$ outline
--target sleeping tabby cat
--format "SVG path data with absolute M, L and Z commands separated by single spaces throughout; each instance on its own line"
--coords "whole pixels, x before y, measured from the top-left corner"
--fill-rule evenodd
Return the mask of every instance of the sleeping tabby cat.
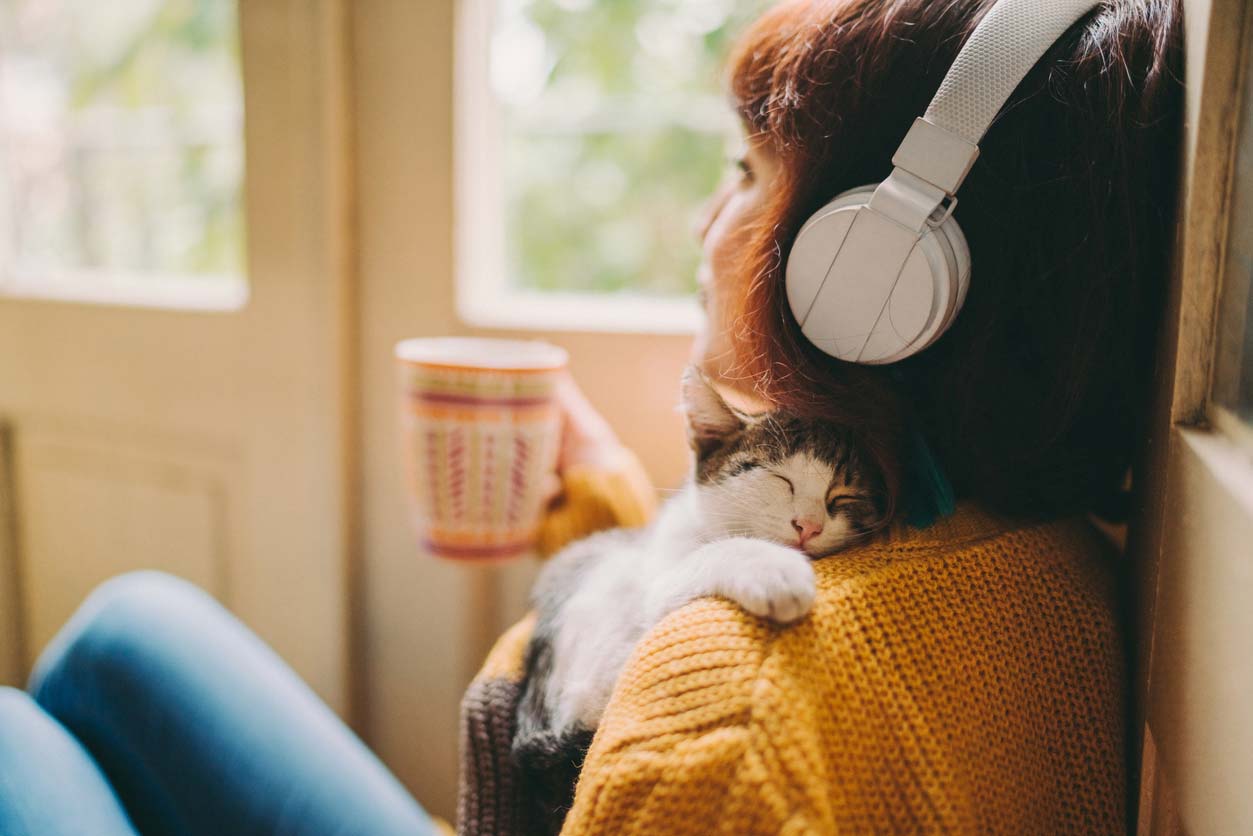
M 729 406 L 700 372 L 690 368 L 683 378 L 683 404 L 695 458 L 694 479 L 665 505 L 648 529 L 606 531 L 571 545 L 548 562 L 532 593 L 539 619 L 529 646 L 513 750 L 533 818 L 551 832 L 559 830 L 585 750 L 607 704 L 617 678 L 636 643 L 665 615 L 699 596 L 722 596 L 751 613 L 784 624 L 803 618 L 813 603 L 816 584 L 810 560 L 828 555 L 879 528 L 884 510 L 878 478 L 847 432 L 834 425 L 775 411 L 752 417 Z

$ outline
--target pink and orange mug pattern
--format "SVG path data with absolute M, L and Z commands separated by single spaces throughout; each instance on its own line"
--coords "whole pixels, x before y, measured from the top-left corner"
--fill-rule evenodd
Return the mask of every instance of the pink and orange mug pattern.
M 549 345 L 548 362 L 537 362 L 535 357 L 519 358 L 518 368 L 502 368 L 509 358 L 496 357 L 491 368 L 478 363 L 458 366 L 455 352 L 423 352 L 420 343 L 433 341 L 406 341 L 396 347 L 400 378 L 402 445 L 412 521 L 424 549 L 433 555 L 460 560 L 504 559 L 529 552 L 534 546 L 546 499 L 545 488 L 555 467 L 560 435 L 560 416 L 554 393 L 565 365 L 565 352 Z M 498 350 L 533 344 L 499 344 Z M 434 353 L 439 359 L 413 359 Z

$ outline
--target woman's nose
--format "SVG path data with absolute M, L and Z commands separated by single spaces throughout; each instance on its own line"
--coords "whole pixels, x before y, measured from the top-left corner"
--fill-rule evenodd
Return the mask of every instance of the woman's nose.
M 693 225 L 693 233 L 699 242 L 703 242 L 713 224 L 729 198 L 734 185 L 732 181 L 726 181 L 720 185 L 699 213 Z

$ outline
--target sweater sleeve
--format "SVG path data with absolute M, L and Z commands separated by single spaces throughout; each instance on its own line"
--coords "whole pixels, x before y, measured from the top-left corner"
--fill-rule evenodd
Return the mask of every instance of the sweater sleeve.
M 572 467 L 563 475 L 561 493 L 542 523 L 538 541 L 538 549 L 541 555 L 547 556 L 555 553 L 569 543 L 604 529 L 641 526 L 648 522 L 656 508 L 656 494 L 650 480 L 636 456 L 623 447 L 609 455 L 605 461 L 597 464 Z
M 573 805 L 561 832 L 566 836 L 777 833 L 806 832 L 794 826 L 798 805 L 778 791 L 772 741 L 753 717 L 763 703 L 759 672 L 776 628 L 721 600 L 701 599 L 668 616 L 641 644 L 623 675 L 585 761 Z
M 457 832 L 463 836 L 493 836 L 522 833 L 520 786 L 509 753 L 515 730 L 515 713 L 520 695 L 526 648 L 535 624 L 535 614 L 530 614 L 505 633 L 491 650 L 485 663 L 462 697 L 460 725 L 460 763 Z

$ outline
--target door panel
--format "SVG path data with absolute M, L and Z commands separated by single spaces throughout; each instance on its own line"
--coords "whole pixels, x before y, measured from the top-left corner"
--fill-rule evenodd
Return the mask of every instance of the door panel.
M 20 420 L 22 431 L 15 446 L 14 482 L 19 485 L 17 517 L 22 523 L 20 575 L 27 605 L 23 608 L 26 664 L 33 664 L 34 657 L 95 585 L 124 571 L 158 567 L 189 579 L 223 600 L 228 600 L 229 561 L 238 554 L 237 521 L 230 512 L 230 497 L 239 495 L 239 453 L 197 438 L 153 440 L 152 433 L 136 427 L 66 426 L 29 418 Z
M 13 489 L 12 439 L 9 426 L 0 419 L 0 684 L 19 683 L 25 666 L 22 656 L 24 644 L 22 633 L 22 605 L 17 567 L 15 495 Z

